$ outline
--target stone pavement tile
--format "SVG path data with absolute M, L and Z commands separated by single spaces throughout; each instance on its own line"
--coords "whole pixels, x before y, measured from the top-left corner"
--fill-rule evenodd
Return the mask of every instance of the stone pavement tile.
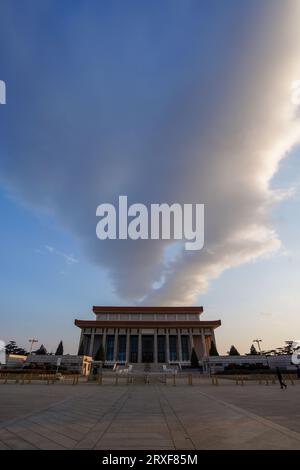
M 174 445 L 175 449 L 182 450 L 194 450 L 195 448 L 194 442 L 193 442 L 191 438 L 179 432 L 171 432 L 172 438 Z
M 114 417 L 110 425 L 96 444 L 94 448 L 99 449 L 174 449 L 174 444 L 159 403 L 157 391 L 153 388 L 149 390 L 138 387 L 130 392 L 126 405 L 122 407 Z
M 163 439 L 158 439 L 157 437 L 149 439 L 148 437 L 145 437 L 141 434 L 139 437 L 131 438 L 127 436 L 123 436 L 123 438 L 116 439 L 113 433 L 107 433 L 95 447 L 96 450 L 100 446 L 108 447 L 113 444 L 114 445 L 131 446 L 132 449 L 135 445 L 140 446 L 145 446 L 149 445 L 153 448 L 156 448 L 158 446 L 173 446 L 172 440 L 167 438 Z
M 248 447 L 248 442 L 255 439 L 259 444 L 260 440 L 260 437 L 264 430 L 262 426 L 257 426 L 257 423 L 245 423 L 246 427 L 246 433 L 239 425 L 236 429 L 231 427 L 226 428 L 218 426 L 208 428 L 206 432 L 197 437 L 193 436 L 197 449 L 243 449 Z
M 80 432 L 77 428 L 73 429 L 69 426 L 65 425 L 62 423 L 58 423 L 53 420 L 49 418 L 46 419 L 38 415 L 37 416 L 33 416 L 29 418 L 33 423 L 38 424 L 43 426 L 47 429 L 49 429 L 58 433 L 60 433 L 77 441 L 83 438 L 86 432 Z
M 12 432 L 4 428 L 0 429 L 0 440 L 11 449 L 36 449 L 36 447 L 25 440 L 21 439 Z
M 147 413 L 142 410 L 139 411 L 139 414 L 135 414 L 132 406 L 131 408 L 124 413 L 124 412 L 119 413 L 119 418 L 120 422 L 124 423 L 128 423 L 128 419 L 135 423 L 140 423 L 142 422 L 144 417 L 147 416 L 147 420 L 150 424 L 155 423 L 163 419 L 163 413 L 162 415 L 161 411 L 159 415 L 155 415 L 148 413 Z M 130 412 L 132 409 L 133 413 L 131 414 Z
M 39 449 L 48 450 L 55 450 L 53 449 L 61 450 L 65 449 L 65 447 L 55 442 L 50 439 L 46 438 L 35 432 L 18 423 L 19 424 L 8 425 L 7 429 L 15 435 L 17 440 L 18 438 L 22 442 L 28 443 Z M 6 439 L 4 442 L 7 443 Z
M 284 439 L 282 439 L 282 434 L 278 429 L 274 429 L 273 425 L 255 415 L 251 415 L 241 408 L 233 407 L 225 402 L 222 402 L 201 393 L 198 396 L 198 408 L 194 410 L 193 415 L 188 409 L 184 413 L 184 403 L 179 403 L 180 395 L 176 396 L 174 395 L 169 399 L 179 415 L 189 433 L 196 445 L 197 449 L 244 449 L 253 448 L 257 449 L 280 448 L 299 448 L 299 441 L 292 436 L 284 434 Z M 201 411 L 205 408 L 205 412 Z
M 175 448 L 181 450 L 190 449 L 195 449 L 194 444 L 190 436 L 179 419 L 175 411 L 172 407 L 167 399 L 163 391 L 160 398 L 160 402 L 161 408 L 174 444 Z
M 124 444 L 126 445 L 115 444 L 113 443 L 108 447 L 104 445 L 102 447 L 100 443 L 98 447 L 97 445 L 97 450 L 144 450 L 148 451 L 155 450 L 174 450 L 174 446 L 158 446 L 152 447 L 152 446 L 148 444 L 142 445 L 130 445 Z
M 32 431 L 50 440 L 59 444 L 68 449 L 72 449 L 75 446 L 76 442 L 75 440 L 70 438 L 67 436 L 63 435 L 63 434 L 45 427 L 41 425 L 34 423 L 30 420 L 26 420 L 26 422 L 22 422 L 23 425 L 27 430 Z
M 52 415 L 51 418 L 52 420 L 57 422 L 57 424 L 64 424 L 68 426 L 73 429 L 77 430 L 83 434 L 87 432 L 93 428 L 93 426 L 98 422 L 96 421 L 92 424 L 90 423 L 88 424 L 79 418 L 73 419 L 69 416 L 66 420 L 66 416 L 62 417 L 65 419 L 59 419 L 62 418 L 57 415 Z
M 53 387 L 49 387 L 43 383 L 41 384 L 32 383 L 31 385 L 9 384 L 0 384 L 0 400 L 1 404 L 0 415 L 0 423 L 8 420 L 17 419 L 24 417 L 31 413 L 38 412 L 64 401 L 69 401 L 69 398 L 83 392 L 83 390 L 77 392 L 76 387 L 62 386 L 58 384 Z
M 104 444 L 100 443 L 95 449 L 100 450 L 149 450 L 174 450 L 174 446 L 166 444 L 162 445 L 154 445 L 154 446 L 150 443 L 141 444 L 135 443 L 130 443 L 124 442 L 126 443 L 111 443 L 109 446 L 104 443 Z
M 133 415 L 135 414 L 126 413 L 126 415 L 122 414 L 124 413 L 119 413 L 118 418 L 118 424 L 119 422 L 121 426 L 128 424 L 129 420 L 134 426 L 138 426 L 144 424 L 149 424 L 150 426 L 162 423 L 166 424 L 165 423 L 164 417 L 162 413 L 159 416 L 151 417 L 146 413 L 143 414 L 142 410 L 139 415 L 140 416 Z M 146 422 L 145 417 L 147 417 L 147 421 Z
M 4 440 L 8 439 L 13 438 L 15 437 L 13 433 L 9 432 L 7 429 L 3 428 L 1 428 L 0 431 L 0 440 L 4 441 Z
M 211 388 L 205 392 L 216 398 L 220 398 L 229 403 L 240 407 L 284 426 L 294 431 L 300 432 L 300 408 L 299 391 L 300 381 L 296 381 L 294 386 L 289 385 L 287 390 L 280 390 L 278 384 L 269 386 L 253 384 L 247 384 L 243 387 L 223 386 Z
M 102 436 L 107 430 L 111 424 L 114 414 L 113 415 L 109 412 L 107 412 L 107 414 L 97 423 L 95 425 L 88 433 L 86 433 L 82 440 L 81 440 L 77 443 L 76 448 L 81 449 L 88 449 L 93 448 Z M 127 424 L 127 428 L 128 430 L 128 426 Z
M 94 447 L 109 427 L 114 418 L 118 412 L 124 405 L 128 399 L 128 395 L 126 390 L 121 397 L 116 401 L 112 405 L 106 412 L 103 416 L 87 434 L 83 439 L 76 444 L 75 449 L 90 449 Z
M 273 432 L 266 428 L 265 431 L 260 433 L 260 435 L 248 440 L 243 448 L 248 449 L 254 448 L 259 450 L 268 449 L 273 450 L 271 449 L 284 450 L 289 449 L 300 450 L 300 442 L 296 441 L 292 438 L 286 435 L 284 435 L 274 430 Z
M 151 432 L 145 432 L 136 433 L 138 432 L 126 433 L 117 433 L 109 431 L 105 433 L 101 439 L 97 443 L 93 449 L 160 449 L 174 449 L 174 445 L 169 433 L 159 434 Z
M 84 430 L 86 431 L 90 429 L 93 425 L 94 424 L 88 423 L 87 423 L 82 419 L 78 417 L 74 417 L 74 415 L 71 411 L 62 413 L 58 411 L 54 410 L 49 411 L 45 412 L 47 413 L 43 413 L 43 416 L 52 420 L 52 421 L 56 421 L 58 423 L 65 423 L 72 427 L 74 426 L 78 426 Z
M 17 437 L 13 438 L 12 438 L 5 440 L 4 444 L 5 444 L 12 450 L 35 450 L 38 448 L 37 447 L 24 440 Z
M 55 424 L 59 424 L 71 426 L 74 424 L 79 423 L 78 419 L 74 420 L 71 416 L 64 415 L 60 413 L 55 410 L 48 410 L 46 411 L 41 413 L 35 414 L 30 416 L 31 419 L 34 415 L 34 417 L 38 417 L 42 420 L 46 422 L 50 422 Z M 90 425 L 88 426 L 83 426 L 84 429 L 89 429 Z
M 75 448 L 77 449 L 81 449 L 85 450 L 89 449 L 93 449 L 97 444 L 106 430 L 106 426 L 101 429 L 97 429 L 90 432 L 81 440 L 76 444 Z
M 86 415 L 83 411 L 81 412 L 77 410 L 75 411 L 70 409 L 69 411 L 56 410 L 52 410 L 53 413 L 59 416 L 64 416 L 68 418 L 73 419 L 74 421 L 78 420 L 81 424 L 87 426 L 87 427 L 92 426 L 97 422 L 97 418 L 96 417 L 92 418 L 88 418 Z
M 10 446 L 9 448 L 4 442 L 0 441 L 0 450 L 10 450 Z
M 300 424 L 300 402 L 298 398 L 297 387 L 289 387 L 288 393 L 278 393 L 277 388 L 254 385 L 236 386 L 231 383 L 224 386 L 214 387 L 204 379 L 192 387 L 185 386 L 169 387 L 161 385 L 122 387 L 111 386 L 99 387 L 87 384 L 76 387 L 62 386 L 12 385 L 8 388 L 0 387 L 0 399 L 4 397 L 5 413 L 1 407 L 0 442 L 3 448 L 16 449 L 70 448 L 125 449 L 214 449 L 298 449 L 300 442 Z M 38 396 L 42 393 L 44 397 L 40 401 Z
M 72 404 L 67 408 L 60 409 L 58 408 L 54 408 L 50 411 L 52 411 L 57 415 L 74 422 L 80 422 L 85 423 L 86 426 L 93 426 L 94 424 L 99 418 L 96 414 L 96 410 L 92 417 L 88 417 L 85 411 L 79 408 L 76 403 Z M 99 415 L 101 416 L 103 414 L 103 410 Z M 91 404 L 91 409 L 93 405 Z
M 150 432 L 143 432 L 143 433 L 132 430 L 127 430 L 126 434 L 123 432 L 115 432 L 111 430 L 111 427 L 110 430 L 105 436 L 105 438 L 108 433 L 112 436 L 113 440 L 117 440 L 119 441 L 123 439 L 134 440 L 132 439 L 137 439 L 141 438 L 150 440 L 154 439 L 161 440 L 169 438 L 169 434 L 167 429 L 166 432 L 163 432 L 159 433 L 148 431 Z
M 128 425 L 123 424 L 119 424 L 117 420 L 111 425 L 111 431 L 115 433 L 117 432 L 120 433 L 127 433 L 130 425 L 130 429 L 134 432 L 140 432 L 144 433 L 149 431 L 159 433 L 163 433 L 167 428 L 166 424 L 162 422 L 161 423 L 153 424 L 150 426 L 146 426 L 148 425 L 144 423 L 142 424 L 131 424 L 129 420 L 127 424 Z

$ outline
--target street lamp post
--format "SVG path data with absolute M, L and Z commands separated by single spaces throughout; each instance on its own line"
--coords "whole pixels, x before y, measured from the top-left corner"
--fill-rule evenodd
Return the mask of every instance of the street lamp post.
M 260 341 L 261 343 L 262 341 L 262 339 L 254 339 L 253 341 L 255 344 L 256 342 L 259 350 L 260 355 L 261 353 Z
M 256 342 L 259 350 L 260 355 L 262 355 L 262 353 L 261 349 L 260 344 L 262 341 L 262 339 L 254 339 L 253 341 L 255 344 Z M 267 363 L 267 365 L 270 369 L 270 365 L 269 363 L 267 354 L 265 354 L 265 358 Z
M 30 344 L 30 349 L 29 354 L 31 354 L 33 346 L 33 344 L 38 342 L 38 339 L 33 338 L 28 340 Z

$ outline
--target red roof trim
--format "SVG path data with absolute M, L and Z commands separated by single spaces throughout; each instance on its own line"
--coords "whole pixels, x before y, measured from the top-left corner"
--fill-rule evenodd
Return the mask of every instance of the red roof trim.
M 174 322 L 166 321 L 142 321 L 144 320 L 133 321 L 127 320 L 129 321 L 103 321 L 81 320 L 77 320 L 77 318 L 74 322 L 76 326 L 81 327 L 133 327 L 131 328 L 140 327 L 145 327 L 149 326 L 153 327 L 158 326 L 174 328 L 175 327 L 213 327 L 217 327 L 221 325 L 221 320 L 205 321 L 172 321 Z
M 173 307 L 165 306 L 161 307 L 141 306 L 132 306 L 134 307 L 126 306 L 93 306 L 93 311 L 95 314 L 102 313 L 162 313 L 196 313 L 200 314 L 204 311 L 202 306 L 194 307 L 196 306 L 178 307 Z

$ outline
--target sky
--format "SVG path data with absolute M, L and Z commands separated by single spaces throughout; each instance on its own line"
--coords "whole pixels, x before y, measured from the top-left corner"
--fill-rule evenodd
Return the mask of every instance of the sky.
M 204 305 L 203 319 L 221 319 L 222 325 L 216 332 L 218 351 L 225 354 L 233 343 L 241 353 L 248 352 L 254 338 L 261 338 L 265 349 L 282 345 L 284 341 L 300 338 L 300 297 L 298 285 L 300 264 L 299 233 L 300 133 L 299 104 L 292 92 L 292 87 L 300 78 L 300 3 L 296 0 L 218 0 L 110 1 L 0 0 L 0 79 L 6 82 L 7 103 L 0 106 L 0 337 L 7 341 L 13 339 L 27 348 L 29 338 L 36 337 L 52 352 L 63 339 L 66 352 L 76 352 L 80 333 L 73 324 L 75 318 L 93 320 L 92 305 Z M 202 251 L 187 252 L 173 241 L 141 240 L 99 240 L 96 236 L 96 207 L 102 203 L 117 203 L 119 195 L 127 195 L 130 203 L 205 203 L 205 242 Z

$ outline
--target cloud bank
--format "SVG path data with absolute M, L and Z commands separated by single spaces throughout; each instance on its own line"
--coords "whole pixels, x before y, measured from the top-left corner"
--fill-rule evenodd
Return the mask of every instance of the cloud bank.
M 161 2 L 154 8 L 138 2 L 124 2 L 76 4 L 71 11 L 60 12 L 58 2 L 38 2 L 31 8 L 18 5 L 18 10 L 9 2 L 4 2 L 0 28 L 0 49 L 8 91 L 5 114 L 1 108 L 0 125 L 0 162 L 1 180 L 21 200 L 54 213 L 58 221 L 80 240 L 83 250 L 92 262 L 109 271 L 114 288 L 121 298 L 131 303 L 182 305 L 193 303 L 224 270 L 243 264 L 278 249 L 280 241 L 270 221 L 271 208 L 283 196 L 269 187 L 281 161 L 300 139 L 298 104 L 291 97 L 291 86 L 300 76 L 300 3 L 296 0 L 243 2 L 228 0 L 217 2 Z M 96 207 L 103 202 L 117 203 L 119 194 L 128 194 L 129 203 L 205 203 L 205 248 L 198 252 L 188 252 L 165 241 L 99 241 L 96 237 Z

